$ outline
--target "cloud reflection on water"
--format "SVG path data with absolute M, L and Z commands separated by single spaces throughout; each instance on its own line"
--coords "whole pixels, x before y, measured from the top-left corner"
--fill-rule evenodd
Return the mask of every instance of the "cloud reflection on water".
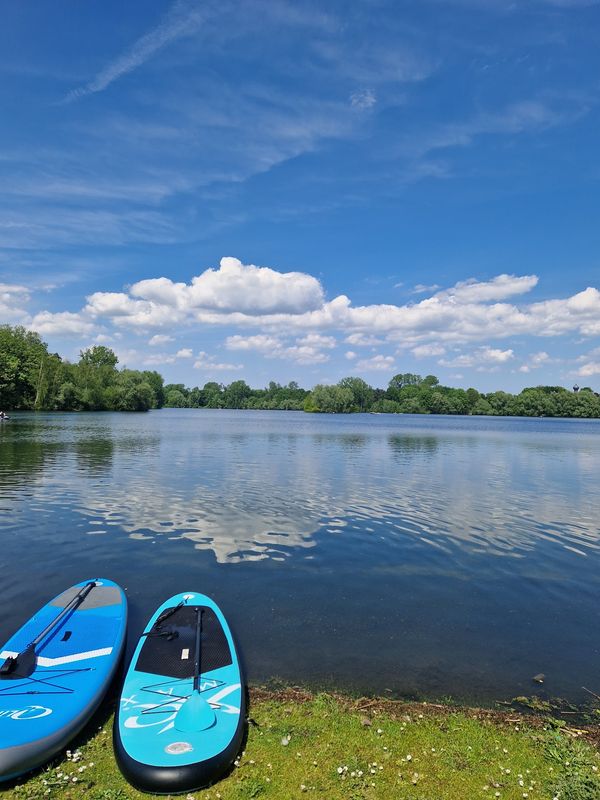
M 446 555 L 450 569 L 470 554 L 524 558 L 543 542 L 557 544 L 582 557 L 599 549 L 600 537 L 597 522 L 599 499 L 600 435 L 592 429 L 554 435 L 552 425 L 518 432 L 497 429 L 495 419 L 479 430 L 451 427 L 427 431 L 427 419 L 406 426 L 407 418 L 315 418 L 294 414 L 167 412 L 124 418 L 117 415 L 45 416 L 46 426 L 23 417 L 4 438 L 0 460 L 0 489 L 4 511 L 23 510 L 24 501 L 48 511 L 56 503 L 73 507 L 84 517 L 93 532 L 121 530 L 143 542 L 159 537 L 188 540 L 199 550 L 211 550 L 220 564 L 284 558 L 296 550 L 315 548 L 321 536 L 341 535 L 339 547 L 353 547 L 367 563 L 402 562 L 408 548 L 417 547 L 425 564 L 429 547 Z M 10 526 L 15 517 L 8 514 L 0 524 Z

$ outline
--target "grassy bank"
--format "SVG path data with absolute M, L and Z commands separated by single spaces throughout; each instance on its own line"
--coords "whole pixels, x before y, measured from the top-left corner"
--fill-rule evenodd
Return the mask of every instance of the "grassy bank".
M 600 753 L 594 727 L 573 729 L 544 717 L 388 701 L 354 700 L 324 695 L 313 696 L 291 690 L 277 693 L 255 690 L 251 694 L 249 734 L 245 749 L 232 773 L 212 788 L 187 795 L 198 800 L 290 800 L 294 798 L 322 798 L 328 800 L 357 800 L 379 798 L 398 800 L 469 800 L 479 798 L 514 800 L 598 800 L 600 796 Z M 49 798 L 85 798 L 89 800 L 125 800 L 144 797 L 122 779 L 114 761 L 111 741 L 112 717 L 96 722 L 62 759 L 27 780 L 4 790 L 6 800 Z

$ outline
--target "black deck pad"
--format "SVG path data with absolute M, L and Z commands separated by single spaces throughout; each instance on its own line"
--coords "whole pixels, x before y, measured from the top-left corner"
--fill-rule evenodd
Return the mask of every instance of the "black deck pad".
M 147 636 L 136 664 L 135 670 L 179 679 L 193 677 L 196 629 L 196 606 L 182 606 L 176 610 L 161 624 L 153 627 Z M 232 663 L 230 649 L 221 624 L 211 608 L 199 606 L 203 613 L 202 622 L 200 669 L 203 675 L 211 671 Z M 177 634 L 169 638 L 164 633 Z

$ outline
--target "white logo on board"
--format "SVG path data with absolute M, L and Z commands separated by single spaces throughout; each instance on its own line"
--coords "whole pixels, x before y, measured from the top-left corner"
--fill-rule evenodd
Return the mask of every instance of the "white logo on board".
M 0 710 L 0 718 L 8 718 L 16 720 L 30 720 L 45 717 L 53 713 L 53 709 L 37 705 L 31 705 L 21 709 L 14 709 Z
M 131 708 L 136 712 L 124 719 L 124 727 L 130 729 L 163 726 L 156 732 L 161 734 L 174 727 L 174 722 L 177 714 L 186 700 L 173 693 L 173 688 L 167 691 L 163 690 L 157 693 L 167 697 L 173 696 L 173 700 L 160 703 L 147 703 L 139 702 L 136 695 L 121 699 L 121 710 Z M 222 702 L 224 698 L 235 692 L 241 688 L 240 684 L 226 686 L 210 696 L 206 696 L 206 700 L 213 709 L 228 714 L 240 714 L 240 707 Z M 200 684 L 201 691 L 206 691 L 222 685 L 217 682 L 208 679 Z M 211 683 L 217 685 L 211 687 Z

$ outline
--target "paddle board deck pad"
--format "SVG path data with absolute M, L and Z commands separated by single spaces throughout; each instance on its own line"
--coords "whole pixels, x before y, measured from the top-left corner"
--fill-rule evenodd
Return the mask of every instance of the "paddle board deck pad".
M 92 579 L 75 585 L 57 596 L 32 617 L 5 645 L 0 654 L 0 781 L 12 779 L 43 764 L 52 758 L 80 732 L 100 703 L 115 673 L 122 655 L 125 641 L 127 614 L 126 596 L 118 585 L 107 579 Z M 35 647 L 28 666 L 26 657 L 19 657 L 45 628 L 62 615 Z M 77 600 L 83 589 L 86 593 L 83 599 Z
M 228 770 L 238 754 L 243 740 L 245 717 L 245 696 L 242 673 L 231 631 L 220 609 L 213 600 L 199 593 L 189 592 L 176 595 L 159 607 L 149 622 L 135 650 L 124 684 L 114 726 L 114 745 L 117 762 L 126 779 L 138 789 L 157 794 L 177 793 L 195 790 L 214 782 Z M 199 641 L 199 673 L 196 692 L 194 686 L 196 645 Z

